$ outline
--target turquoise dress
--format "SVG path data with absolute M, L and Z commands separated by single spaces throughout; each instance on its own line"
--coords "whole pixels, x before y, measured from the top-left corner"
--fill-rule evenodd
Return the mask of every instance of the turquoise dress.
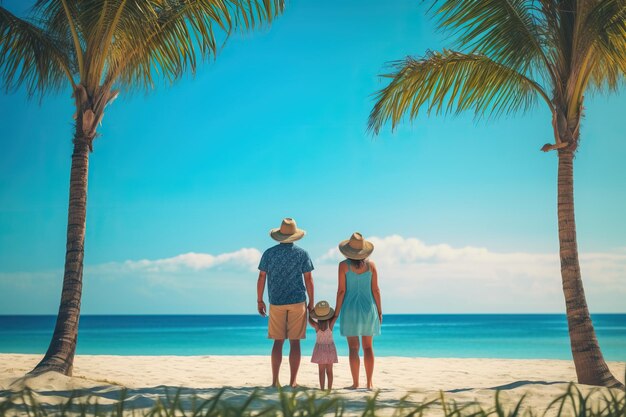
M 372 292 L 372 273 L 368 263 L 368 270 L 360 274 L 353 272 L 349 260 L 346 261 L 348 268 L 346 275 L 346 290 L 340 314 L 340 332 L 342 336 L 375 336 L 380 335 L 380 322 L 378 318 L 378 310 Z

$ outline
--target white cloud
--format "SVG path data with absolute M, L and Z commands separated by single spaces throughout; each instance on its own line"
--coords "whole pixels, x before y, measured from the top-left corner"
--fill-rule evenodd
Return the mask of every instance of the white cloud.
M 389 310 L 396 312 L 410 311 L 429 312 L 562 312 L 564 307 L 558 253 L 496 252 L 486 248 L 468 246 L 455 248 L 447 244 L 430 245 L 418 239 L 394 235 L 382 238 L 376 237 L 367 238 L 376 246 L 371 258 L 377 264 L 381 289 Z M 601 253 L 584 253 L 580 255 L 582 273 L 590 304 L 597 311 L 624 311 L 623 299 L 626 295 L 626 250 L 622 249 Z M 343 259 L 337 248 L 331 248 L 317 260 L 319 275 L 331 277 L 333 286 L 336 281 L 336 263 Z
M 558 253 L 496 252 L 485 248 L 468 246 L 459 248 L 455 248 L 447 244 L 429 245 L 416 238 L 407 238 L 397 235 L 393 235 L 384 238 L 372 237 L 368 239 L 374 244 L 375 250 L 371 257 L 379 265 L 379 269 L 389 269 L 402 276 L 412 276 L 419 279 L 419 272 L 428 272 L 427 277 L 455 277 L 471 279 L 494 279 L 507 280 L 511 276 L 522 275 L 528 277 L 543 277 L 560 274 Z M 583 271 L 604 281 L 617 283 L 626 274 L 626 249 L 621 248 L 612 252 L 594 253 L 581 253 L 580 258 Z M 344 259 L 336 247 L 329 250 L 316 261 L 321 264 L 326 264 Z
M 480 260 L 490 253 L 486 248 L 467 247 L 456 249 L 446 244 L 428 245 L 416 238 L 404 238 L 398 235 L 393 235 L 385 238 L 372 237 L 368 239 L 374 244 L 377 259 L 381 262 L 392 263 L 399 263 L 404 264 L 418 262 L 438 262 L 452 260 L 467 259 Z M 343 259 L 338 249 L 334 247 L 319 259 L 322 261 Z
M 456 247 L 446 244 L 429 244 L 418 239 L 395 235 L 369 238 L 376 246 L 372 258 L 377 263 L 385 313 L 465 313 L 564 312 L 558 253 L 500 252 L 480 247 Z M 256 269 L 262 252 L 253 248 L 243 248 L 236 251 L 219 254 L 197 253 L 192 252 L 161 259 L 129 260 L 85 267 L 84 305 L 86 313 L 254 313 L 256 294 Z M 626 295 L 626 247 L 612 251 L 580 254 L 584 282 L 591 312 L 623 312 Z M 57 307 L 62 271 L 0 273 L 0 292 L 8 294 L 9 303 L 0 307 L 0 313 L 34 312 L 27 304 L 36 295 L 38 305 L 51 314 Z M 316 258 L 314 275 L 316 299 L 327 299 L 334 304 L 337 285 L 337 263 L 343 258 L 335 247 Z
M 145 272 L 154 274 L 163 273 L 185 272 L 196 271 L 203 271 L 220 268 L 225 269 L 232 269 L 255 270 L 260 260 L 261 254 L 256 248 L 243 248 L 233 252 L 225 253 L 217 255 L 191 252 L 167 258 L 151 260 L 146 259 L 140 260 L 128 260 L 122 263 L 111 263 L 95 266 L 92 270 L 96 272 L 114 271 L 117 272 L 134 272 L 138 273 Z

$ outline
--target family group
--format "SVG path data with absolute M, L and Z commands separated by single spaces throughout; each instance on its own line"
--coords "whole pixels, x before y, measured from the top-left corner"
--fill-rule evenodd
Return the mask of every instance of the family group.
M 339 243 L 339 251 L 347 258 L 338 264 L 338 279 L 336 303 L 334 310 L 327 301 L 315 302 L 312 272 L 314 268 L 308 252 L 293 243 L 305 236 L 305 231 L 298 228 L 295 219 L 284 218 L 279 228 L 270 230 L 270 236 L 279 243 L 263 252 L 259 266 L 259 275 L 257 283 L 257 310 L 261 316 L 268 317 L 268 337 L 274 341 L 271 358 L 272 374 L 272 386 L 279 387 L 279 372 L 282 361 L 282 353 L 285 340 L 289 340 L 290 347 L 289 362 L 291 376 L 289 386 L 296 387 L 301 357 L 300 341 L 306 337 L 307 322 L 316 330 L 316 343 L 310 360 L 319 366 L 320 389 L 333 388 L 333 364 L 338 362 L 337 353 L 333 338 L 334 324 L 339 321 L 340 334 L 346 338 L 349 350 L 349 361 L 353 384 L 348 389 L 359 389 L 360 356 L 359 352 L 362 345 L 367 389 L 373 389 L 372 378 L 374 367 L 373 337 L 379 335 L 382 322 L 382 307 L 376 265 L 369 258 L 375 246 L 356 231 L 350 238 Z M 269 311 L 263 299 L 266 282 L 268 287 Z

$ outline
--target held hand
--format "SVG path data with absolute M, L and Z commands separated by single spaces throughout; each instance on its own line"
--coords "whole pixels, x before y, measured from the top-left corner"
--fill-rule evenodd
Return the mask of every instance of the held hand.
M 261 301 L 257 303 L 257 305 L 258 313 L 263 317 L 267 317 L 266 310 L 266 306 L 264 302 L 262 301 Z

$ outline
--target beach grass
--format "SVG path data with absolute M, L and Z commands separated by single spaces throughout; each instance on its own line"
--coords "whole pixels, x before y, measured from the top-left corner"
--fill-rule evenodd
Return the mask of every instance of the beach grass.
M 363 417 L 372 417 L 380 415 L 379 411 L 382 407 L 375 393 L 368 398 L 360 410 L 346 408 L 344 399 L 336 393 L 323 393 L 311 390 L 278 390 L 277 400 L 268 405 L 263 401 L 265 394 L 255 391 L 242 401 L 234 403 L 222 398 L 223 390 L 207 399 L 194 396 L 184 401 L 180 390 L 172 393 L 166 392 L 151 408 L 132 409 L 127 404 L 126 391 L 122 391 L 119 400 L 112 404 L 100 404 L 92 398 L 85 399 L 81 391 L 72 392 L 66 401 L 55 405 L 41 404 L 33 391 L 25 390 L 11 395 L 0 402 L 0 417 L 26 416 L 31 417 L 65 416 L 70 417 L 78 416 L 85 417 L 97 416 L 110 417 L 132 416 L 145 417 L 302 417 L 359 415 Z M 584 394 L 575 384 L 571 383 L 565 392 L 555 398 L 545 410 L 537 410 L 526 406 L 524 396 L 511 405 L 505 406 L 500 399 L 500 391 L 495 392 L 492 407 L 486 407 L 477 402 L 460 403 L 448 399 L 443 392 L 436 398 L 417 404 L 408 400 L 408 395 L 394 407 L 393 417 L 421 417 L 425 415 L 445 417 L 542 417 L 546 416 L 567 417 L 626 417 L 626 393 L 613 390 L 593 390 Z

